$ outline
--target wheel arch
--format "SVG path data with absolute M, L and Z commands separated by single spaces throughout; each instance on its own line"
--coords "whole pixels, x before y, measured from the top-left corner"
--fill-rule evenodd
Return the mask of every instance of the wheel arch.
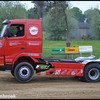
M 88 67 L 89 64 L 99 64 L 100 66 L 100 62 L 90 62 L 85 65 L 84 70 L 85 72 L 85 68 Z
M 35 71 L 36 67 L 36 61 L 35 63 L 34 59 L 30 58 L 32 57 L 23 56 L 21 57 L 20 57 L 14 61 L 13 65 L 13 69 L 15 69 L 15 66 L 21 62 L 27 62 L 31 64 L 34 68 Z

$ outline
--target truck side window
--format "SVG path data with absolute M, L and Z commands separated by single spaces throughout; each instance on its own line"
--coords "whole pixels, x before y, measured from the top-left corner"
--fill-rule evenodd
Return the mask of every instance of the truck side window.
M 7 34 L 9 38 L 10 37 L 20 37 L 24 36 L 24 25 L 20 24 L 12 24 L 8 30 Z

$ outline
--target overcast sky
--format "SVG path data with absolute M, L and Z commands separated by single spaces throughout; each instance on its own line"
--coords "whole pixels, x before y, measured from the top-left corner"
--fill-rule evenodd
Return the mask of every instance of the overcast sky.
M 86 11 L 87 9 L 92 8 L 98 7 L 100 10 L 100 1 L 70 1 L 70 2 L 72 6 L 72 7 L 76 7 L 81 8 L 79 9 L 83 11 L 82 12 Z M 33 7 L 33 3 L 30 2 L 32 1 L 19 1 L 24 4 L 25 4 L 26 8 L 29 9 Z

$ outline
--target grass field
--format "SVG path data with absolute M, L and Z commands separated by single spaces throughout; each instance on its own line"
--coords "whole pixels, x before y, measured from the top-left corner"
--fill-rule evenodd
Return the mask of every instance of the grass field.
M 60 58 L 58 59 L 63 58 L 67 57 L 64 55 L 52 55 L 51 53 L 51 49 L 57 47 L 55 48 L 60 48 L 58 47 L 62 48 L 66 47 L 66 41 L 48 41 L 44 40 L 43 43 L 43 58 L 49 57 L 47 58 L 51 57 L 49 58 Z M 71 46 L 90 46 L 88 45 L 93 46 L 93 55 L 97 56 L 95 57 L 98 58 L 100 57 L 100 41 L 97 40 L 85 41 L 80 40 L 82 41 L 75 40 L 71 41 Z

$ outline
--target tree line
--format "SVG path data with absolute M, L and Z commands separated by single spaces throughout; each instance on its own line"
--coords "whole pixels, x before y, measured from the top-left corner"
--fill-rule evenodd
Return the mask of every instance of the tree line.
M 82 12 L 78 7 L 74 7 L 72 8 L 69 2 L 63 1 L 43 1 L 39 2 L 35 1 L 31 2 L 34 3 L 34 7 L 28 10 L 26 10 L 25 5 L 23 5 L 18 1 L 0 1 L 0 30 L 2 27 L 2 21 L 6 19 L 17 19 L 32 18 L 36 18 L 36 19 L 41 17 L 43 21 L 43 32 L 45 37 L 44 38 L 48 40 L 65 40 L 66 38 L 66 34 L 67 28 L 66 26 L 65 15 L 63 14 L 67 14 L 68 23 L 69 29 L 69 33 L 73 32 L 73 31 L 78 29 L 78 23 L 80 22 L 84 22 L 86 20 L 89 24 L 90 22 L 90 28 L 94 35 L 94 37 L 92 38 L 100 40 L 100 10 L 97 8 L 91 8 L 87 10 L 83 13 Z M 64 12 L 65 10 L 65 13 Z

